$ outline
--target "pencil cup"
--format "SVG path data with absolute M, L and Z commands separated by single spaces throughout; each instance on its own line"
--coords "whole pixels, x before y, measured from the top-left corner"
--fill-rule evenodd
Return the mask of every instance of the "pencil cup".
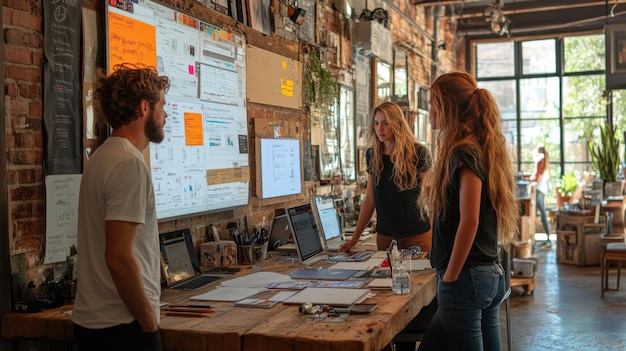
M 237 251 L 238 263 L 244 265 L 254 264 L 255 262 L 255 258 L 254 249 L 253 245 L 241 245 L 237 247 Z
M 266 241 L 265 243 L 261 244 L 254 245 L 254 257 L 256 261 L 266 260 L 267 258 L 268 242 Z

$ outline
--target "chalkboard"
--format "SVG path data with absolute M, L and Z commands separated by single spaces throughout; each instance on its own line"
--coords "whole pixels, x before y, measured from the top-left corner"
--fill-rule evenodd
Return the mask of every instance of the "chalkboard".
M 157 217 L 161 220 L 217 211 L 247 205 L 249 197 L 250 172 L 249 168 L 246 99 L 246 45 L 244 36 L 218 27 L 182 12 L 148 0 L 137 3 L 127 0 L 109 1 L 107 7 L 108 66 L 110 73 L 118 63 L 127 62 L 155 66 L 161 75 L 169 76 L 171 85 L 166 97 L 167 122 L 164 128 L 165 138 L 161 144 L 151 144 L 146 151 L 146 161 L 150 168 L 155 191 Z

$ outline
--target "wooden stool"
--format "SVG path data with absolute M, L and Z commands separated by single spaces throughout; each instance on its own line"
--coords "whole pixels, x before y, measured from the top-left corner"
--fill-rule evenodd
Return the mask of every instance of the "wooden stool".
M 626 262 L 626 243 L 620 242 L 609 242 L 604 249 L 601 262 L 601 297 L 603 298 L 605 291 L 618 291 L 619 289 L 621 270 L 622 265 Z M 617 280 L 615 288 L 609 288 L 608 278 L 610 267 L 610 261 L 617 261 Z

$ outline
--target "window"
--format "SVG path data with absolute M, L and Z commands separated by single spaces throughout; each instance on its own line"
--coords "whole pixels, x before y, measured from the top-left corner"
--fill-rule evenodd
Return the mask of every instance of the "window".
M 374 106 L 376 106 L 383 102 L 388 101 L 391 95 L 391 66 L 383 62 L 378 61 L 377 64 L 376 74 L 377 78 L 377 100 Z
M 500 42 L 498 43 L 480 43 L 476 45 L 476 77 L 481 78 L 514 76 L 515 69 L 514 56 L 514 42 Z
M 521 43 L 522 61 L 522 71 L 524 75 L 554 73 L 556 72 L 556 39 L 550 39 L 548 40 L 527 41 Z
M 604 70 L 605 66 L 605 44 L 603 35 L 586 35 L 584 36 L 574 36 L 564 38 L 564 72 L 567 73 Z
M 607 123 L 607 118 L 612 118 L 619 131 L 626 131 L 626 93 L 613 91 L 612 109 L 602 104 L 601 100 L 605 85 L 605 54 L 603 33 L 559 38 L 549 38 L 483 43 L 474 43 L 475 53 L 474 70 L 480 86 L 489 90 L 497 102 L 502 115 L 505 135 L 515 171 L 528 175 L 532 172 L 539 144 L 545 146 L 551 158 L 551 187 L 554 188 L 561 174 L 568 171 L 593 171 L 587 147 L 587 141 L 599 133 L 598 127 Z M 551 191 L 545 198 L 549 207 L 555 200 L 555 192 Z M 617 111 L 612 117 L 610 111 Z

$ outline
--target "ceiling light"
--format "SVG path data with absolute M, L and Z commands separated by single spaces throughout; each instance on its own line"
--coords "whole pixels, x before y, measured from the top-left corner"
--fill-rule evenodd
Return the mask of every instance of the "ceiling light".
M 508 35 L 510 34 L 510 21 L 505 15 L 502 9 L 504 5 L 502 0 L 492 0 L 489 6 L 485 9 L 484 14 L 485 19 L 490 25 L 491 31 L 501 36 Z
M 290 20 L 296 24 L 301 25 L 304 23 L 306 12 L 307 11 L 301 8 L 297 8 L 292 6 L 288 6 L 288 15 Z

